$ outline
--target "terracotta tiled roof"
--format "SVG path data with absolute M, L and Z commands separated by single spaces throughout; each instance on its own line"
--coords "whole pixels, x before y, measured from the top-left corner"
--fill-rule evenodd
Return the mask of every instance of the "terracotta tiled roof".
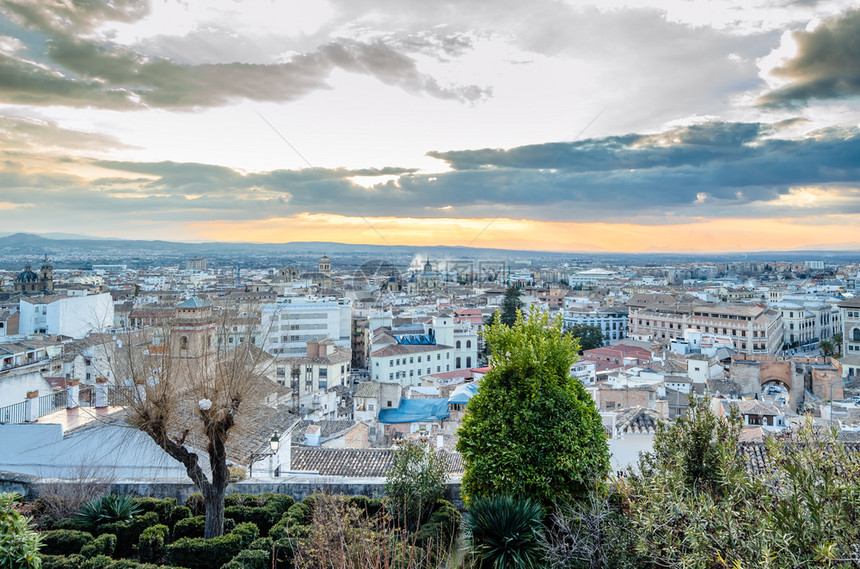
M 738 443 L 738 449 L 745 462 L 748 470 L 753 473 L 763 473 L 768 470 L 769 452 L 766 443 L 752 442 L 747 443 Z M 860 443 L 847 443 L 843 444 L 849 464 L 860 466 Z M 791 445 L 795 445 L 799 443 L 785 443 Z
M 291 460 L 291 470 L 300 470 L 315 471 L 325 476 L 374 477 L 385 477 L 392 466 L 393 460 L 393 450 L 387 449 L 346 449 L 293 446 Z M 458 454 L 453 453 L 441 452 L 447 467 L 448 475 L 458 475 L 463 473 L 462 457 Z

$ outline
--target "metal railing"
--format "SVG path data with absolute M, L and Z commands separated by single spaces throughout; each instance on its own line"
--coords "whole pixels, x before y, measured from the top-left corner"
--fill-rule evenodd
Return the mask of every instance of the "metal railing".
M 25 416 L 26 402 L 22 402 L 0 408 L 0 424 L 17 424 L 25 422 Z
M 60 409 L 66 408 L 68 401 L 68 390 L 61 390 L 40 396 L 35 404 L 38 406 L 38 417 L 42 417 Z M 0 424 L 18 424 L 26 422 L 26 400 L 18 403 L 0 408 Z M 77 406 L 84 407 L 89 407 L 94 405 L 94 389 L 89 386 L 82 387 L 79 390 Z M 109 389 L 109 402 L 111 392 Z

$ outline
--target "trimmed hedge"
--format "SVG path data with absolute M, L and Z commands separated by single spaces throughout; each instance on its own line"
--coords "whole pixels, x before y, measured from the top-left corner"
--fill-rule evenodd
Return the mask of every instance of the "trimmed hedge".
M 173 511 L 178 507 L 177 502 L 174 498 L 169 498 L 161 499 L 146 497 L 133 498 L 133 503 L 140 508 L 140 513 L 155 512 L 158 516 L 160 524 L 169 525 L 173 522 Z
M 267 507 L 256 507 L 237 505 L 235 506 L 229 506 L 225 508 L 225 518 L 233 519 L 238 523 L 248 522 L 256 525 L 262 533 L 268 533 L 275 522 L 280 516 L 275 510 Z
M 222 567 L 222 569 L 267 569 L 271 567 L 272 555 L 270 551 L 256 550 L 244 550 L 239 553 L 229 562 Z
M 117 544 L 115 556 L 127 558 L 135 556 L 134 546 L 135 548 L 143 531 L 148 528 L 158 524 L 159 519 L 157 513 L 153 512 L 147 512 L 128 521 L 116 522 L 104 524 L 100 524 L 97 528 L 98 534 L 110 533 L 115 534 L 117 538 Z
M 249 523 L 238 524 L 231 533 L 207 540 L 200 538 L 183 537 L 167 547 L 167 558 L 171 564 L 192 569 L 207 569 L 221 566 L 229 561 L 259 537 L 259 531 L 257 527 Z
M 97 557 L 87 560 L 80 566 L 80 569 L 175 569 L 162 565 L 157 565 L 149 563 L 140 563 L 136 561 L 127 559 L 115 560 L 105 556 L 97 556 Z
M 248 547 L 248 549 L 256 550 L 260 550 L 271 551 L 274 545 L 274 540 L 269 537 L 260 537 L 252 542 Z
M 141 562 L 156 562 L 163 559 L 166 551 L 165 546 L 165 541 L 169 533 L 169 528 L 165 525 L 159 524 L 148 528 L 141 534 L 138 544 L 138 557 Z
M 95 557 L 100 555 L 111 556 L 114 554 L 117 543 L 117 536 L 113 534 L 102 534 L 90 542 L 83 546 L 80 552 L 84 557 L 89 558 Z
M 41 553 L 48 555 L 66 555 L 79 554 L 84 546 L 93 540 L 92 533 L 75 530 L 57 529 L 42 533 L 42 544 Z
M 80 569 L 86 558 L 85 558 L 79 554 L 65 555 L 59 555 L 45 554 L 44 551 L 41 555 L 42 565 L 42 569 Z
M 194 492 L 185 500 L 185 506 L 191 510 L 193 516 L 200 516 L 205 514 L 205 501 L 202 492 Z M 226 496 L 225 501 L 226 503 Z
M 202 538 L 204 534 L 205 522 L 205 517 L 202 515 L 192 517 L 179 520 L 175 525 L 173 529 L 173 539 L 178 540 L 182 538 Z

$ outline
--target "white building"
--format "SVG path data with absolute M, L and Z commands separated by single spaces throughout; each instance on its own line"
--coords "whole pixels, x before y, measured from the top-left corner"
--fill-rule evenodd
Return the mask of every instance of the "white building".
M 280 298 L 276 303 L 264 305 L 261 311 L 261 332 L 264 338 L 262 348 L 273 355 L 283 355 L 296 356 L 305 354 L 307 341 L 330 339 L 339 347 L 350 348 L 351 319 L 352 310 L 349 304 L 334 300 L 321 300 L 305 297 Z
M 22 298 L 19 303 L 19 333 L 23 335 L 40 334 L 51 334 L 80 339 L 93 332 L 100 332 L 110 328 L 114 321 L 114 305 L 110 293 L 81 296 L 64 296 L 56 295 L 28 298 Z
M 578 324 L 590 325 L 599 327 L 603 333 L 604 343 L 620 340 L 626 337 L 627 322 L 628 318 L 627 314 L 619 311 L 603 310 L 590 310 L 582 311 L 573 309 L 565 311 L 564 316 L 564 325 L 565 329 L 569 329 Z

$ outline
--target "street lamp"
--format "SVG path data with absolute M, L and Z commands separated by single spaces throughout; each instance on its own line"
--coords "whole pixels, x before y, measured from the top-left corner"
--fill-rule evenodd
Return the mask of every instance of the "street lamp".
M 254 453 L 252 452 L 249 459 L 249 478 L 253 477 L 252 476 L 253 463 L 262 458 L 270 457 L 276 454 L 280 445 L 280 439 L 277 433 L 273 433 L 273 434 L 269 441 L 270 450 L 261 452 Z

